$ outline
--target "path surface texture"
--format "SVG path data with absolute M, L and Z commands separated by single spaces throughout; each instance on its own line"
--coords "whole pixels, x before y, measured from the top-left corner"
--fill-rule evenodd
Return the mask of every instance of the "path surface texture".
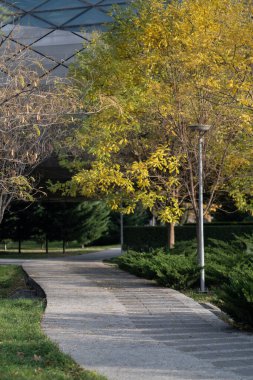
M 118 254 L 118 249 L 99 253 L 67 258 L 63 260 L 33 261 L 23 263 L 23 267 L 34 280 L 39 283 L 46 293 L 48 302 L 43 322 L 43 327 L 47 335 L 59 344 L 60 348 L 71 355 L 77 362 L 86 368 L 94 370 L 107 376 L 109 380 L 192 380 L 203 379 L 228 380 L 253 379 L 253 335 L 233 329 L 217 318 L 214 314 L 197 303 L 176 291 L 156 286 L 150 281 L 141 279 L 121 271 L 112 266 L 103 263 L 102 260 Z

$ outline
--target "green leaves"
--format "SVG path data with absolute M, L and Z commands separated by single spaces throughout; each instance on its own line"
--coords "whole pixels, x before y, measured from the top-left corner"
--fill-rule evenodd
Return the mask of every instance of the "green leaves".
M 253 97 L 252 90 L 253 24 L 249 17 L 250 7 L 245 2 L 228 0 L 214 0 L 210 2 L 203 0 L 174 1 L 168 2 L 161 0 L 138 0 L 126 10 L 116 10 L 115 20 L 108 32 L 94 35 L 91 44 L 80 54 L 70 70 L 70 80 L 72 84 L 72 92 L 81 94 L 83 107 L 88 114 L 75 137 L 75 144 L 89 154 L 88 163 L 83 171 L 80 167 L 80 160 L 76 159 L 76 174 L 73 178 L 77 191 L 86 196 L 106 197 L 114 210 L 124 203 L 126 212 L 133 211 L 136 203 L 141 202 L 143 206 L 150 209 L 164 222 L 177 222 L 186 204 L 192 203 L 195 215 L 198 215 L 197 196 L 197 138 L 189 133 L 188 126 L 193 123 L 211 124 L 212 128 L 205 140 L 204 164 L 205 174 L 205 206 L 210 209 L 216 192 L 221 190 L 229 192 L 237 201 L 238 207 L 246 209 L 247 203 L 244 196 L 251 196 L 253 192 L 246 179 L 241 177 L 241 172 L 249 173 L 252 162 L 252 147 Z M 240 176 L 239 185 L 234 181 Z

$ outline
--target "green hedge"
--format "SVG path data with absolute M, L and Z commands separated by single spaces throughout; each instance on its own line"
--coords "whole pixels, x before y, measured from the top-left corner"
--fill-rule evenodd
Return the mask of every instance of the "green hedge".
M 147 251 L 151 249 L 162 248 L 168 249 L 168 228 L 164 226 L 156 226 L 154 227 L 149 226 L 145 227 L 124 227 L 124 250 Z M 244 234 L 253 234 L 253 223 L 243 223 L 231 224 L 219 223 L 213 224 L 206 224 L 204 228 L 205 240 L 207 242 L 209 238 L 227 241 L 235 240 L 235 235 L 240 236 Z M 190 225 L 178 226 L 175 227 L 175 241 L 184 241 L 196 239 L 196 224 L 188 224 Z
M 249 235 L 243 235 L 234 239 L 229 242 L 218 240 L 212 240 L 206 248 L 206 263 L 205 267 L 206 277 L 206 285 L 212 291 L 215 302 L 236 321 L 253 327 L 253 234 Z M 121 256 L 111 259 L 111 262 L 115 263 L 122 269 L 141 277 L 154 280 L 160 285 L 170 287 L 176 289 L 187 289 L 194 291 L 199 285 L 199 268 L 197 262 L 197 244 L 192 239 L 191 241 L 177 242 L 174 249 L 170 253 L 165 253 L 163 249 L 157 249 L 147 252 L 137 252 L 130 250 Z
M 223 285 L 218 293 L 222 309 L 230 315 L 234 320 L 238 322 L 242 322 L 253 326 L 253 261 L 252 257 L 248 257 L 247 261 L 243 263 L 239 263 L 236 267 L 232 269 L 228 276 L 228 280 Z
M 162 249 L 150 252 L 139 252 L 129 251 L 123 255 L 112 259 L 111 262 L 116 263 L 120 268 L 138 276 L 153 280 L 155 280 L 158 284 L 176 289 L 186 289 L 190 286 L 198 284 L 199 272 L 195 257 L 187 257 L 183 255 L 166 255 Z

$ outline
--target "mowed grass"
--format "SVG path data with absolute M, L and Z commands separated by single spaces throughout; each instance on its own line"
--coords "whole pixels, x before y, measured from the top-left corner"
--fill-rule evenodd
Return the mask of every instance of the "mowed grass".
M 24 273 L 21 267 L 13 265 L 0 265 L 0 301 L 4 298 L 8 298 L 13 293 L 17 290 L 26 288 Z M 1 324 L 0 326 L 0 331 L 1 329 Z
M 43 333 L 41 329 L 41 320 L 45 305 L 44 301 L 39 299 L 35 300 L 20 299 L 16 300 L 7 298 L 18 288 L 25 287 L 23 273 L 21 268 L 16 266 L 0 266 L 0 371 L 0 379 L 5 380 L 106 380 L 106 378 L 90 371 L 86 371 L 79 367 L 69 356 L 62 353 L 55 344 L 50 341 Z
M 22 249 L 22 253 L 18 253 L 17 250 L 0 251 L 0 259 L 41 259 L 58 258 L 71 256 L 75 256 L 92 253 L 119 247 L 118 245 L 113 245 L 109 246 L 95 246 L 83 248 L 68 248 L 64 254 L 61 248 L 56 248 L 50 249 L 49 253 L 47 253 L 43 250 L 30 248 L 31 249 Z

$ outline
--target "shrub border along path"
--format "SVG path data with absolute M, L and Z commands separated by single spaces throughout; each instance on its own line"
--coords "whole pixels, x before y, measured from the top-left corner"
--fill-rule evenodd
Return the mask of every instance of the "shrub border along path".
M 63 260 L 33 261 L 24 263 L 25 270 L 40 284 L 47 294 L 48 304 L 42 325 L 48 336 L 58 343 L 63 351 L 70 354 L 78 363 L 86 368 L 95 370 L 107 376 L 109 380 L 210 380 L 245 380 L 252 376 L 253 366 L 253 335 L 234 330 L 219 319 L 212 313 L 184 295 L 174 290 L 155 286 L 153 282 L 139 278 L 102 263 L 102 260 L 119 254 L 119 249 L 105 252 L 69 258 Z

